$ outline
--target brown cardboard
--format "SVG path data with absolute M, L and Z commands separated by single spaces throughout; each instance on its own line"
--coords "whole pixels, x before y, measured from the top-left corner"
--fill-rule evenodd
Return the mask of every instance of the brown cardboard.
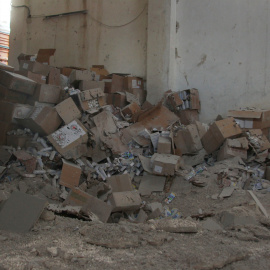
M 88 80 L 92 80 L 92 75 L 91 71 L 87 70 L 73 70 L 70 75 L 69 77 L 70 81 L 70 83 L 72 83 L 76 81 Z
M 9 72 L 14 72 L 14 67 L 10 66 L 0 62 L 0 70 L 11 71 Z
M 200 136 L 200 139 L 202 139 L 202 138 L 206 133 L 208 129 L 208 125 L 206 124 L 204 124 L 198 121 L 196 121 L 195 124 L 197 128 L 199 136 Z
M 223 144 L 225 140 L 241 134 L 242 132 L 241 128 L 237 125 L 233 118 L 228 118 L 226 119 L 214 122 L 210 127 L 206 134 L 203 136 L 202 141 L 203 146 L 207 152 L 209 154 L 215 151 Z
M 103 93 L 105 89 L 105 82 L 103 81 L 84 80 L 83 80 L 81 81 L 80 81 L 79 85 L 79 89 L 82 91 L 98 88 L 102 89 Z
M 0 84 L 0 100 L 1 100 L 13 103 L 18 103 L 22 104 L 26 103 L 27 95 L 16 91 L 10 90 L 9 89 L 5 87 Z
M 265 175 L 265 179 L 270 180 L 270 166 L 267 166 L 266 168 Z
M 39 49 L 37 56 L 36 61 L 47 65 L 50 65 L 50 61 L 51 55 L 52 57 L 55 53 L 56 49 Z
M 193 88 L 194 89 L 189 89 L 181 91 L 182 93 L 185 92 L 184 94 L 186 94 L 183 96 L 188 96 L 188 99 L 182 99 L 184 100 L 188 100 L 189 102 L 189 107 L 188 109 L 196 110 L 200 111 L 201 107 L 199 95 L 199 91 L 197 89 Z M 181 97 L 181 92 L 180 95 Z
M 78 95 L 79 97 L 80 104 L 83 111 L 86 111 L 91 114 L 95 113 L 99 111 L 101 107 L 106 105 L 106 98 L 104 93 L 102 89 L 100 88 L 95 88 L 97 89 L 86 90 L 82 92 Z
M 134 189 L 132 185 L 131 178 L 129 174 L 124 174 L 122 175 L 116 175 L 109 178 L 107 178 L 107 183 L 111 186 L 112 190 L 112 192 L 120 192 L 129 191 L 133 191 Z
M 72 188 L 80 186 L 79 185 L 80 179 L 82 171 L 80 167 L 79 166 L 75 164 L 62 159 L 63 163 L 59 184 L 72 189 Z
M 25 94 L 32 95 L 34 94 L 34 91 L 36 86 L 36 82 L 25 77 L 21 75 L 5 71 L 1 71 L 0 69 L 0 80 L 2 85 L 11 90 L 17 91 Z
M 111 86 L 110 93 L 121 92 L 125 91 L 124 90 L 124 83 L 125 77 L 114 74 L 112 76 L 112 84 Z
M 50 66 L 37 62 L 29 61 L 23 60 L 25 61 L 20 61 L 19 71 L 30 71 L 34 73 L 40 74 L 44 76 L 48 76 L 49 73 L 51 68 Z
M 0 119 L 0 127 L 1 125 L 0 134 L 0 145 L 6 145 L 7 141 L 7 132 L 9 132 L 10 131 L 18 128 L 18 126 L 14 124 L 6 122 L 7 121 L 1 121 Z
M 246 138 L 240 138 L 238 139 L 227 139 L 220 149 L 218 153 L 217 160 L 219 161 L 227 159 L 238 156 L 245 160 L 247 159 L 247 156 L 248 142 Z
M 61 86 L 60 71 L 60 69 L 56 68 L 51 68 L 47 78 L 47 84 L 55 85 L 57 86 Z
M 141 179 L 139 189 L 140 190 L 138 190 L 142 197 L 143 196 L 149 196 L 153 193 L 151 192 L 163 192 L 166 180 L 166 177 L 157 176 L 153 175 L 147 175 L 140 177 Z
M 172 145 L 171 143 L 171 139 L 167 137 L 164 137 L 160 136 L 158 142 L 157 153 L 162 154 L 171 154 Z
M 270 126 L 270 110 L 245 110 L 247 111 L 241 110 L 231 110 L 228 112 L 228 116 L 234 117 L 236 121 L 239 125 L 241 128 L 254 129 L 262 129 L 269 128 Z
M 153 170 L 153 174 L 158 175 L 166 175 L 164 176 L 170 175 L 174 175 L 176 170 L 178 170 L 180 166 L 181 157 L 174 155 L 157 154 L 157 153 L 153 155 L 151 159 L 151 166 Z
M 170 94 L 169 94 L 167 98 L 167 104 L 171 110 L 176 111 L 180 110 L 179 109 L 179 105 L 180 107 L 183 103 L 183 102 L 180 97 L 179 94 L 179 93 L 174 92 Z
M 111 212 L 111 206 L 105 203 L 97 198 L 86 193 L 77 188 L 75 188 L 70 192 L 64 204 L 67 205 L 77 206 L 81 206 L 81 213 L 88 217 L 90 217 L 95 220 L 97 219 L 104 223 L 107 222 L 110 216 Z
M 19 61 L 28 60 L 35 61 L 36 58 L 35 55 L 29 55 L 22 53 L 17 57 L 19 63 L 21 62 Z
M 122 110 L 123 115 L 126 116 L 132 117 L 134 115 L 140 112 L 141 110 L 140 106 L 136 103 L 134 102 L 124 107 Z
M 35 91 L 34 95 L 29 98 L 32 100 L 37 101 L 43 103 L 49 103 L 56 104 L 59 102 L 60 98 L 60 96 L 61 88 L 58 86 L 46 84 L 38 84 L 35 90 Z
M 128 211 L 137 210 L 139 209 L 142 201 L 141 202 L 141 198 L 138 192 L 136 191 L 127 191 L 123 192 L 113 192 L 108 201 L 109 204 L 112 205 L 112 212 Z
M 197 152 L 203 148 L 201 142 L 199 134 L 197 128 L 195 124 L 194 124 L 186 126 L 182 129 L 178 130 L 175 136 L 174 137 L 174 143 L 176 147 L 176 149 L 180 150 L 182 154 L 191 154 Z
M 46 84 L 46 76 L 39 74 L 37 74 L 27 70 L 23 70 L 21 71 L 16 71 L 15 73 L 19 74 L 28 78 L 36 82 L 37 83 L 42 84 Z
M 176 112 L 176 114 L 180 119 L 181 123 L 185 125 L 193 124 L 197 121 L 199 121 L 199 114 L 198 110 L 192 110 L 188 109 L 186 110 L 182 110 L 178 112 Z
M 32 110 L 33 108 L 32 106 L 24 104 L 17 104 L 4 101 L 0 101 L 0 120 L 5 122 L 8 123 L 18 123 L 17 120 L 18 119 L 27 117 Z
M 116 107 L 120 108 L 124 108 L 127 104 L 126 99 L 126 97 L 125 93 L 121 92 L 116 92 L 118 93 L 114 93 L 113 96 L 113 105 Z
M 136 77 L 125 77 L 124 80 L 124 89 L 127 90 L 131 91 L 135 89 L 144 89 L 144 83 L 142 78 Z
M 64 67 L 60 69 L 61 74 L 67 77 L 69 77 L 71 73 L 74 69 L 70 67 Z
M 252 129 L 244 133 L 247 137 L 251 136 L 250 137 L 256 140 L 258 145 L 261 147 L 255 151 L 257 151 L 261 152 L 270 148 L 270 143 L 266 136 L 263 134 L 262 130 L 258 129 Z M 249 136 L 247 135 L 249 134 Z
M 49 136 L 48 135 L 48 140 L 52 143 L 55 148 L 65 159 L 69 159 L 74 157 L 79 158 L 82 154 L 87 152 L 87 149 L 85 145 L 87 143 L 88 139 L 88 132 L 79 120 L 76 119 L 70 123 L 63 127 L 59 129 Z
M 30 137 L 26 135 L 8 135 L 7 137 L 7 141 L 6 145 L 16 147 L 14 148 L 21 147 L 19 148 L 24 148 L 27 142 L 27 141 L 31 140 L 31 137 Z
M 40 134 L 41 135 L 49 135 L 55 131 L 57 130 L 62 123 L 62 121 L 55 109 L 49 106 L 39 106 L 34 108 L 28 116 L 23 119 L 18 119 L 17 121 L 23 126 L 30 129 L 34 132 L 36 132 Z
M 81 118 L 81 113 L 71 97 L 56 105 L 56 110 L 65 123 L 66 125 L 75 119 L 77 119 Z

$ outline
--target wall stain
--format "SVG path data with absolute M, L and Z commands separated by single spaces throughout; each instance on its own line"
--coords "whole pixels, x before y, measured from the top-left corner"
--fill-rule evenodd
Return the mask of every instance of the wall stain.
M 197 67 L 199 67 L 204 64 L 207 58 L 207 56 L 205 53 L 203 56 L 202 54 L 201 60 L 197 65 Z

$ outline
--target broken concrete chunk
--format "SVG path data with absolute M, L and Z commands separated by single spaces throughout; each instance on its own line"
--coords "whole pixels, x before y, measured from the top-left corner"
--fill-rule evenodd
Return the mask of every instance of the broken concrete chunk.
M 61 171 L 60 181 L 60 185 L 70 188 L 78 187 L 82 171 L 80 167 L 80 166 L 77 165 L 62 159 L 63 163 L 62 172 Z
M 134 191 L 128 191 L 126 192 L 114 192 L 109 198 L 108 202 L 113 208 L 112 212 L 125 211 L 130 211 L 139 209 L 141 204 L 141 198 L 138 192 Z
M 225 187 L 222 191 L 219 196 L 221 198 L 225 198 L 230 197 L 233 193 L 235 189 L 233 186 L 229 186 L 231 187 Z

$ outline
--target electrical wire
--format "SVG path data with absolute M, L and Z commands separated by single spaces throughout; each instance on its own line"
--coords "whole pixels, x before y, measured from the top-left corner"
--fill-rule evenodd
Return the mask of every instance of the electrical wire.
M 90 18 L 94 21 L 105 27 L 112 28 L 118 28 L 126 26 L 134 22 L 135 21 L 143 14 L 147 7 L 147 5 L 146 3 L 143 9 L 135 18 L 128 22 L 124 24 L 120 25 L 109 25 L 104 23 L 100 21 L 95 18 L 89 13 Z
M 28 18 L 31 18 L 31 12 L 29 7 L 25 5 L 16 6 L 12 5 L 11 6 L 11 7 L 18 8 L 26 8 L 28 11 Z
M 147 7 L 147 5 L 146 3 L 143 9 L 135 18 L 128 22 L 124 24 L 120 25 L 109 25 L 104 23 L 100 21 L 94 17 L 89 13 L 88 13 L 91 19 L 96 22 L 102 26 L 109 28 L 117 28 L 124 27 L 134 22 L 135 21 L 143 14 Z M 21 8 L 23 7 L 27 9 L 28 11 L 28 18 L 35 18 L 44 17 L 45 19 L 56 15 L 31 15 L 31 11 L 29 7 L 25 5 L 16 6 L 12 5 L 11 5 L 12 7 L 17 8 Z M 58 14 L 59 17 L 62 14 Z

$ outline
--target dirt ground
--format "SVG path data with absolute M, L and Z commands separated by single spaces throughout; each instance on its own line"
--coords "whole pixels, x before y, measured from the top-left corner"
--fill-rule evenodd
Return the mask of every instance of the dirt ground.
M 119 224 L 109 223 L 105 224 L 94 222 L 88 222 L 68 217 L 56 216 L 54 220 L 49 221 L 39 220 L 31 232 L 21 235 L 0 231 L 0 269 L 23 269 L 58 269 L 128 269 L 132 270 L 137 269 L 235 269 L 270 269 L 270 221 L 262 215 L 248 192 L 241 190 L 236 190 L 231 197 L 220 200 L 212 196 L 221 190 L 210 178 L 208 185 L 204 188 L 193 186 L 188 183 L 176 178 L 172 187 L 177 195 L 169 208 L 178 208 L 184 218 L 201 213 L 202 219 L 195 219 L 199 228 L 197 233 L 172 233 L 156 230 L 149 222 L 144 224 L 135 224 L 123 219 Z M 221 218 L 223 211 L 229 211 L 237 216 L 247 216 L 252 217 L 253 222 L 212 231 L 203 227 L 203 222 L 208 218 L 202 218 L 204 213 L 212 214 L 211 219 L 222 225 Z M 264 190 L 255 193 L 268 212 L 270 214 L 270 193 Z M 153 195 L 145 200 L 163 202 L 167 193 Z

